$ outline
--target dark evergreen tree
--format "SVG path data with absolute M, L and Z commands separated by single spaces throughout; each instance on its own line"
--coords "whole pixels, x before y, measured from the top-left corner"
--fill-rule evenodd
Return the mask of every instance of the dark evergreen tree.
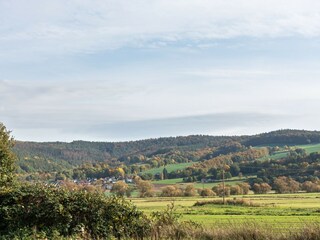
M 167 179 L 168 177 L 168 172 L 166 168 L 164 168 L 163 171 L 163 179 Z

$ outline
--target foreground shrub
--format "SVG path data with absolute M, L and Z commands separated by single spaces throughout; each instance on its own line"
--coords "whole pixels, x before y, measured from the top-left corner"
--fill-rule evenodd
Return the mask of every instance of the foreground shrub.
M 152 230 L 150 235 L 151 239 L 178 239 L 176 240 L 185 239 L 196 239 L 194 234 L 200 227 L 200 225 L 192 221 L 181 221 L 181 215 L 176 213 L 174 203 L 170 203 L 164 211 L 158 212 L 153 212 L 151 217 L 152 221 Z
M 55 235 L 70 236 L 78 234 L 86 234 L 92 238 L 109 238 L 113 236 L 118 238 L 123 237 L 141 237 L 147 234 L 150 227 L 149 220 L 130 203 L 121 198 L 114 197 L 108 198 L 98 193 L 89 193 L 85 191 L 72 191 L 39 185 L 29 185 L 14 189 L 0 193 L 0 235 L 4 236 L 19 232 L 23 228 L 27 233 L 31 229 L 39 232 L 43 232 L 48 236 Z

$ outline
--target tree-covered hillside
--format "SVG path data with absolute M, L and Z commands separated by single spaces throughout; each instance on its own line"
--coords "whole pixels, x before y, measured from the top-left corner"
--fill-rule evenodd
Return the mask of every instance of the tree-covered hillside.
M 293 130 L 280 130 L 276 131 L 270 132 L 247 137 L 242 143 L 248 146 L 251 145 L 251 146 L 266 145 L 295 145 L 315 143 L 319 143 L 320 141 L 320 132 L 318 131 Z
M 61 167 L 69 168 L 73 166 L 78 166 L 85 163 L 104 162 L 110 163 L 116 161 L 120 161 L 126 163 L 135 162 L 139 162 L 141 158 L 150 157 L 157 155 L 167 154 L 173 150 L 179 150 L 180 152 L 193 151 L 208 147 L 216 147 L 233 139 L 237 140 L 241 139 L 240 137 L 208 136 L 196 135 L 198 136 L 176 137 L 163 138 L 124 142 L 98 142 L 76 141 L 70 143 L 56 142 L 39 143 L 35 142 L 25 142 L 17 141 L 15 147 L 15 152 L 19 159 L 19 164 L 22 170 L 29 171 L 38 171 L 36 170 L 49 171 L 55 169 L 59 171 Z
M 150 168 L 159 167 L 169 164 L 177 163 L 198 162 L 204 162 L 209 163 L 210 159 L 236 152 L 245 152 L 251 146 L 278 146 L 316 143 L 320 143 L 320 132 L 316 131 L 292 130 L 281 130 L 250 136 L 213 136 L 197 135 L 182 137 L 173 137 L 124 142 L 99 142 L 75 141 L 70 143 L 58 142 L 46 142 L 42 143 L 17 141 L 14 150 L 18 157 L 19 172 L 59 172 L 81 166 L 85 164 L 102 163 L 116 167 L 121 165 L 132 166 L 139 169 L 134 171 L 143 171 Z

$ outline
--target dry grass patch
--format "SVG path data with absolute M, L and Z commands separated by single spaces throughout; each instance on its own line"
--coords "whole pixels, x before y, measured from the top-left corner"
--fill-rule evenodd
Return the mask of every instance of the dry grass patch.
M 193 205 L 196 206 L 214 205 L 228 205 L 239 206 L 254 207 L 258 207 L 262 206 L 262 204 L 254 203 L 249 199 L 239 199 L 235 198 L 233 199 L 226 199 L 225 202 L 221 199 L 208 201 L 198 201 Z

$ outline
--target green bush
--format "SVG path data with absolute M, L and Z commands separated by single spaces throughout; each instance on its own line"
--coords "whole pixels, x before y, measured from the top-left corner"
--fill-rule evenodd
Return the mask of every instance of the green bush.
M 61 188 L 50 187 L 42 185 L 26 185 L 21 187 L 0 193 L 0 235 L 9 237 L 14 233 L 19 233 L 24 228 L 26 233 L 31 230 L 38 232 L 44 232 L 46 236 L 58 235 L 67 236 L 86 234 L 92 238 L 109 238 L 113 236 L 117 238 L 126 237 L 141 237 L 147 234 L 150 228 L 150 222 L 135 206 L 121 198 L 113 197 L 107 198 L 98 193 L 89 193 L 85 191 L 71 191 Z

